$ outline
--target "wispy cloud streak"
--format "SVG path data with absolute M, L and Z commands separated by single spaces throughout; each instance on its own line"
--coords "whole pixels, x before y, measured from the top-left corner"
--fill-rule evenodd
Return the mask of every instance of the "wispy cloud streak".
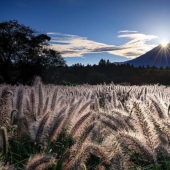
M 120 30 L 122 31 L 118 31 L 118 33 L 137 33 L 138 31 L 125 30 Z
M 134 58 L 143 54 L 156 46 L 156 44 L 147 44 L 147 42 L 159 37 L 152 35 L 148 35 L 135 31 L 125 30 L 121 30 L 123 31 L 119 31 L 119 36 L 118 34 L 117 38 L 126 38 L 130 40 L 126 43 L 119 46 L 107 44 L 86 39 L 88 38 L 86 37 L 82 37 L 75 35 L 58 33 L 56 32 L 52 32 L 46 33 L 52 38 L 50 42 L 52 48 L 58 51 L 60 51 L 63 57 L 83 57 L 84 54 L 93 53 L 99 53 L 106 52 L 110 54 L 121 56 L 123 56 L 127 58 Z

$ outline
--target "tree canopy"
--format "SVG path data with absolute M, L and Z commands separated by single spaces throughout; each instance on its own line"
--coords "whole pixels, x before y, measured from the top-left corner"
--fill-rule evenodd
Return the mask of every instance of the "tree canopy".
M 23 75 L 27 73 L 31 70 L 34 70 L 42 69 L 42 67 L 53 67 L 64 66 L 66 65 L 65 60 L 61 57 L 60 53 L 54 50 L 49 48 L 49 42 L 51 38 L 48 35 L 40 33 L 33 29 L 29 27 L 22 24 L 19 24 L 18 21 L 14 20 L 9 20 L 11 21 L 1 22 L 0 25 L 0 71 L 1 75 L 5 81 L 5 82 L 10 83 L 11 83 L 11 71 L 17 70 L 18 75 L 20 78 L 28 75 Z M 38 71 L 40 74 L 40 70 Z M 32 73 L 33 77 L 34 73 Z M 17 76 L 16 79 L 17 81 Z

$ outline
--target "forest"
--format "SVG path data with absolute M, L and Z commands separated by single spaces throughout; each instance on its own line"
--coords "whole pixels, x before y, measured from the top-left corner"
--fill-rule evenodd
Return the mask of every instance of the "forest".
M 36 76 L 41 77 L 43 83 L 47 84 L 64 85 L 71 85 L 71 86 L 83 84 L 88 84 L 95 85 L 104 83 L 108 84 L 112 82 L 119 84 L 138 85 L 155 84 L 170 85 L 170 67 L 163 68 L 149 67 L 135 67 L 131 65 L 125 63 L 123 64 L 119 64 L 111 63 L 107 60 L 101 59 L 97 65 L 89 65 L 85 66 L 79 63 L 71 66 L 63 65 L 65 66 L 30 66 L 28 70 L 27 67 L 22 67 L 22 76 L 18 67 L 12 66 L 7 70 L 10 76 L 10 84 L 20 84 L 31 85 L 31 84 Z M 0 74 L 0 83 L 8 83 Z M 52 74 L 54 76 L 48 76 Z M 17 80 L 16 77 L 20 77 Z
M 77 64 L 73 65 L 70 67 L 66 67 L 62 75 L 59 80 L 59 82 L 63 82 L 64 81 L 72 83 L 79 84 L 87 83 L 93 85 L 106 83 L 107 84 L 113 82 L 117 84 L 141 85 L 148 84 L 157 84 L 157 83 L 165 85 L 169 85 L 170 83 L 170 67 L 165 68 L 147 67 L 134 67 L 133 65 L 125 64 L 127 63 L 121 64 L 117 64 L 111 63 L 107 60 L 101 59 L 98 64 L 99 65 L 90 65 L 84 66 L 81 64 Z

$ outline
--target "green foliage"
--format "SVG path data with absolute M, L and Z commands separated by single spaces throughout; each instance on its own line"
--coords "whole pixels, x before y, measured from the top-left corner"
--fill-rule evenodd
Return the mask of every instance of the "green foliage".
M 101 164 L 102 160 L 96 156 L 92 154 L 90 154 L 90 156 L 86 163 L 87 167 L 88 170 L 93 170 L 97 165 Z
M 148 161 L 143 159 L 141 154 L 139 153 L 133 152 L 135 153 L 131 154 L 130 158 L 130 162 L 131 160 L 136 167 L 140 166 L 143 167 L 147 166 L 148 162 Z
M 24 166 L 28 159 L 29 159 L 30 155 L 35 154 L 39 152 L 40 152 L 40 150 L 34 146 L 34 142 L 29 139 L 22 142 L 18 141 L 13 138 L 9 140 L 9 152 L 7 156 L 5 157 L 5 161 L 8 162 L 9 162 L 15 165 L 15 167 L 19 170 L 23 169 Z
M 8 153 L 8 142 L 7 131 L 6 127 L 1 127 L 0 132 L 2 136 L 2 144 L 3 142 L 2 151 L 2 155 L 7 155 Z
M 139 153 L 135 153 L 131 155 L 130 161 L 134 162 L 133 163 L 133 166 L 129 169 L 137 169 L 135 168 L 140 167 L 147 170 L 169 170 L 169 158 L 164 155 L 160 154 L 158 155 L 158 159 L 156 163 L 152 162 L 154 163 L 148 163 L 148 160 L 146 160 L 142 159 L 142 157 Z
M 61 170 L 62 168 L 62 162 L 65 156 L 67 149 L 69 149 L 73 144 L 73 142 L 69 135 L 66 133 L 61 133 L 59 136 L 58 140 L 56 141 L 49 142 L 47 149 L 48 152 L 51 153 L 56 153 L 56 155 L 57 163 L 53 166 L 51 170 Z
M 40 145 L 35 143 L 35 142 L 28 138 L 24 140 L 20 141 L 18 141 L 14 138 L 12 138 L 9 140 L 9 144 L 8 148 L 9 148 L 8 154 L 4 155 L 1 155 L 0 159 L 4 161 L 5 162 L 9 162 L 14 165 L 17 170 L 22 170 L 27 162 L 31 155 L 35 155 L 41 153 L 56 155 L 55 156 L 57 160 L 57 161 L 53 167 L 48 170 L 58 170 L 62 169 L 61 167 L 63 158 L 66 150 L 72 146 L 73 142 L 69 135 L 65 133 L 62 134 L 61 133 L 57 141 L 49 141 L 48 145 L 45 148 Z

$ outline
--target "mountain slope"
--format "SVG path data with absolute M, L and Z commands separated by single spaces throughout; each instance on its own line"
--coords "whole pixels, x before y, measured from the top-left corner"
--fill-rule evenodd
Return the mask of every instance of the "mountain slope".
M 136 67 L 140 66 L 144 66 L 146 67 L 147 65 L 152 66 L 158 67 L 158 68 L 162 66 L 162 67 L 166 68 L 164 67 L 170 66 L 170 44 L 168 44 L 167 47 L 163 47 L 160 45 L 154 48 L 148 52 L 135 59 L 125 62 L 131 64 L 129 65 L 134 65 Z

